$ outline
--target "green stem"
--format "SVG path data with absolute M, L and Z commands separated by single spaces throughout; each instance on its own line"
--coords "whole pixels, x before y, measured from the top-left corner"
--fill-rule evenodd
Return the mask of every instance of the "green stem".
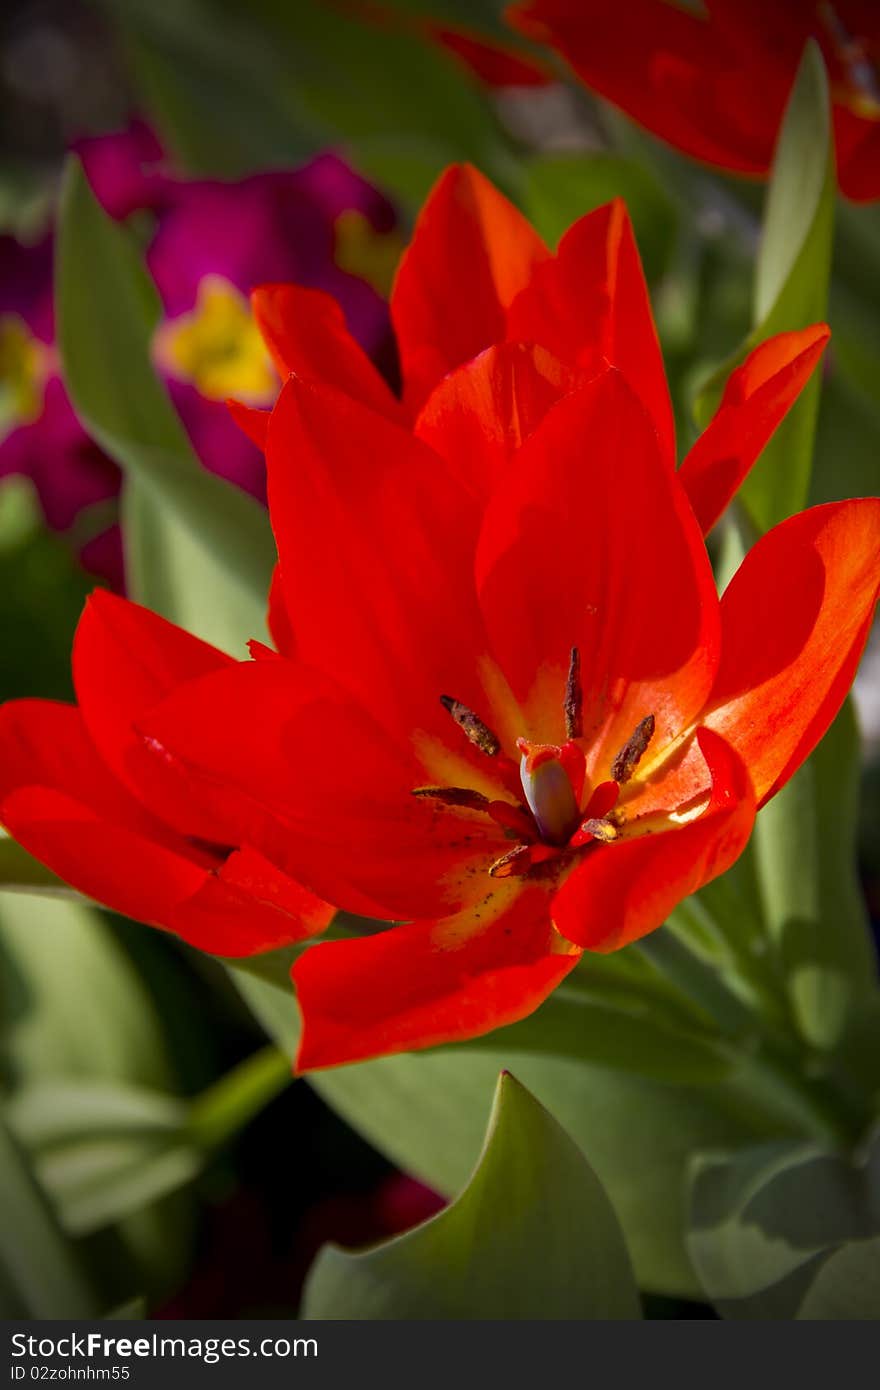
M 275 1047 L 268 1046 L 253 1054 L 197 1097 L 192 1103 L 189 1124 L 192 1137 L 199 1147 L 208 1150 L 218 1148 L 237 1133 L 293 1080 L 289 1059 Z

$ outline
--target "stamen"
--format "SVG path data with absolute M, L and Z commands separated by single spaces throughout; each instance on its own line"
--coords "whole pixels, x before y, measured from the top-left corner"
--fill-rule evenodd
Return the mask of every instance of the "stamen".
M 531 865 L 531 859 L 530 846 L 522 844 L 513 848 L 490 865 L 488 872 L 491 877 L 507 877 L 525 873 Z
M 570 654 L 570 663 L 565 692 L 564 707 L 566 736 L 569 740 L 583 737 L 583 722 L 582 713 L 583 699 L 581 682 L 579 649 L 573 645 Z
M 447 695 L 441 695 L 440 702 L 467 737 L 478 749 L 487 755 L 493 757 L 499 753 L 501 747 L 500 740 L 476 714 L 459 701 Z
M 478 791 L 472 789 L 455 787 L 439 787 L 428 786 L 413 789 L 411 794 L 418 797 L 434 799 L 450 806 L 458 806 L 481 811 L 488 809 L 490 803 L 488 797 Z
M 629 781 L 655 733 L 655 718 L 652 713 L 640 722 L 630 737 L 617 754 L 611 766 L 611 773 L 613 780 L 622 785 Z
M 591 835 L 595 839 L 605 843 L 610 843 L 617 839 L 619 834 L 618 829 L 609 819 L 599 818 L 592 818 L 583 822 L 580 828 L 582 832 Z

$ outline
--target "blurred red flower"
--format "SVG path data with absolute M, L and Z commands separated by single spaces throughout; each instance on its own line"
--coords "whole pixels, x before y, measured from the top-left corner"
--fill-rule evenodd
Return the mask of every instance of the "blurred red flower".
M 842 191 L 856 202 L 880 198 L 880 7 L 871 0 L 708 0 L 692 9 L 673 0 L 633 0 L 621 6 L 603 0 L 528 0 L 510 7 L 506 16 L 524 35 L 557 48 L 584 83 L 668 143 L 706 164 L 745 174 L 766 176 L 789 93 L 805 46 L 810 37 L 819 43 L 829 72 L 839 181 Z
M 280 560 L 269 613 L 277 652 L 253 643 L 251 661 L 234 662 L 133 604 L 98 593 L 87 604 L 72 661 L 79 707 L 19 701 L 0 712 L 0 819 L 31 852 L 88 895 L 221 954 L 246 954 L 316 934 L 336 909 L 404 924 L 308 948 L 293 968 L 304 1024 L 301 1070 L 477 1035 L 531 1013 L 587 950 L 613 951 L 658 926 L 679 900 L 727 868 L 744 848 L 758 807 L 790 777 L 824 733 L 850 686 L 877 597 L 880 500 L 851 501 L 808 510 L 777 527 L 754 546 L 719 603 L 701 531 L 717 515 L 817 359 L 825 329 L 764 345 L 732 378 L 717 417 L 678 473 L 665 382 L 631 231 L 618 205 L 576 223 L 554 259 L 491 186 L 467 170 L 449 172 L 426 209 L 397 280 L 392 303 L 405 379 L 404 403 L 395 398 L 321 295 L 272 288 L 256 298 L 262 326 L 283 368 L 294 366 L 271 416 L 242 416 L 266 440 L 270 507 Z

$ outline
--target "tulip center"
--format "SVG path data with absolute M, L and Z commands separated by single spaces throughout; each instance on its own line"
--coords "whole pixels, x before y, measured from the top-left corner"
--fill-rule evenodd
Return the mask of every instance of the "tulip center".
M 159 365 L 170 375 L 191 384 L 206 398 L 219 401 L 233 396 L 255 406 L 270 404 L 277 390 L 277 379 L 261 336 L 246 299 L 233 285 L 221 277 L 210 275 L 200 280 L 196 304 L 193 310 L 163 324 L 156 334 L 155 353 Z
M 443 695 L 440 701 L 465 738 L 481 753 L 495 762 L 500 786 L 508 795 L 495 799 L 468 787 L 425 786 L 413 789 L 414 796 L 433 799 L 445 805 L 489 815 L 515 845 L 487 867 L 491 877 L 523 876 L 541 871 L 590 847 L 613 842 L 620 836 L 625 814 L 617 805 L 621 787 L 632 779 L 654 733 L 654 715 L 645 716 L 612 760 L 607 778 L 590 785 L 586 776 L 587 758 L 583 743 L 582 697 L 579 652 L 572 648 L 563 704 L 563 716 L 566 739 L 562 744 L 546 744 L 518 738 L 519 765 L 504 753 L 500 739 L 476 713 L 454 697 Z
M 521 753 L 520 776 L 523 792 L 541 838 L 550 845 L 565 845 L 579 825 L 580 812 L 569 775 L 554 746 L 531 744 L 520 738 L 517 745 Z
M 32 335 L 23 320 L 16 315 L 9 314 L 0 318 L 0 441 L 16 428 L 39 419 L 43 403 L 45 382 L 49 372 L 49 349 Z

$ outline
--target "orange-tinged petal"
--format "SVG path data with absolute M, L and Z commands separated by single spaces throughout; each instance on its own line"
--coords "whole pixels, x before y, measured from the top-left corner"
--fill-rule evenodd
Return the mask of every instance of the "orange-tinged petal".
M 528 220 L 481 174 L 469 164 L 449 167 L 434 187 L 419 215 L 411 244 L 401 260 L 391 297 L 391 312 L 399 346 L 406 398 L 415 412 L 442 377 L 493 344 L 506 339 L 506 312 L 518 293 L 529 283 L 535 267 L 550 254 Z
M 665 371 L 639 254 L 624 201 L 616 199 L 579 219 L 561 239 L 556 257 L 537 267 L 528 288 L 514 302 L 508 319 L 508 337 L 541 343 L 561 360 L 585 368 L 591 375 L 606 363 L 620 369 L 651 415 L 667 465 L 672 469 L 675 459 L 674 422 Z
M 443 457 L 461 484 L 485 504 L 514 453 L 541 423 L 551 406 L 585 377 L 580 370 L 562 363 L 542 347 L 512 342 L 494 346 L 446 376 L 429 396 L 415 424 L 415 434 Z
M 701 711 L 717 670 L 720 619 L 714 581 L 701 535 L 674 473 L 667 469 L 647 413 L 618 373 L 611 370 L 557 404 L 521 451 L 486 511 L 477 557 L 477 582 L 492 650 L 527 715 L 524 736 L 539 742 L 560 741 L 571 646 L 579 647 L 584 737 L 591 746 L 587 773 L 596 781 L 608 779 L 613 756 L 647 715 L 656 717 L 652 756 L 680 734 Z
M 419 921 L 355 940 L 325 943 L 308 949 L 294 966 L 293 976 L 303 1020 L 303 1034 L 296 1066 L 299 1073 L 396 1052 L 473 1038 L 529 1015 L 577 963 L 581 953 L 563 944 L 549 925 L 547 892 L 514 884 L 496 889 L 481 918 L 475 911 L 441 921 Z
M 615 951 L 660 926 L 677 903 L 728 869 L 745 848 L 755 817 L 755 795 L 742 759 L 716 734 L 702 728 L 697 737 L 711 777 L 712 791 L 706 810 L 696 819 L 670 829 L 627 837 L 625 828 L 620 840 L 590 849 L 556 894 L 552 906 L 552 918 L 560 933 L 580 947 L 599 952 Z
M 251 300 L 256 321 L 282 380 L 293 373 L 307 380 L 323 381 L 393 419 L 402 418 L 402 408 L 376 367 L 347 329 L 342 309 L 336 300 L 324 292 L 287 284 L 272 284 L 259 287 L 252 292 Z
M 705 534 L 709 531 L 723 512 L 776 429 L 802 391 L 817 364 L 830 337 L 830 330 L 822 323 L 804 330 L 779 334 L 756 347 L 729 378 L 718 410 L 683 462 L 678 475 Z
M 838 711 L 851 685 L 869 630 L 880 587 L 880 499 L 857 499 L 816 507 L 787 519 L 760 539 L 746 557 L 722 597 L 722 656 L 717 678 L 703 720 L 735 747 L 749 768 L 760 805 L 778 790 L 812 751 Z

